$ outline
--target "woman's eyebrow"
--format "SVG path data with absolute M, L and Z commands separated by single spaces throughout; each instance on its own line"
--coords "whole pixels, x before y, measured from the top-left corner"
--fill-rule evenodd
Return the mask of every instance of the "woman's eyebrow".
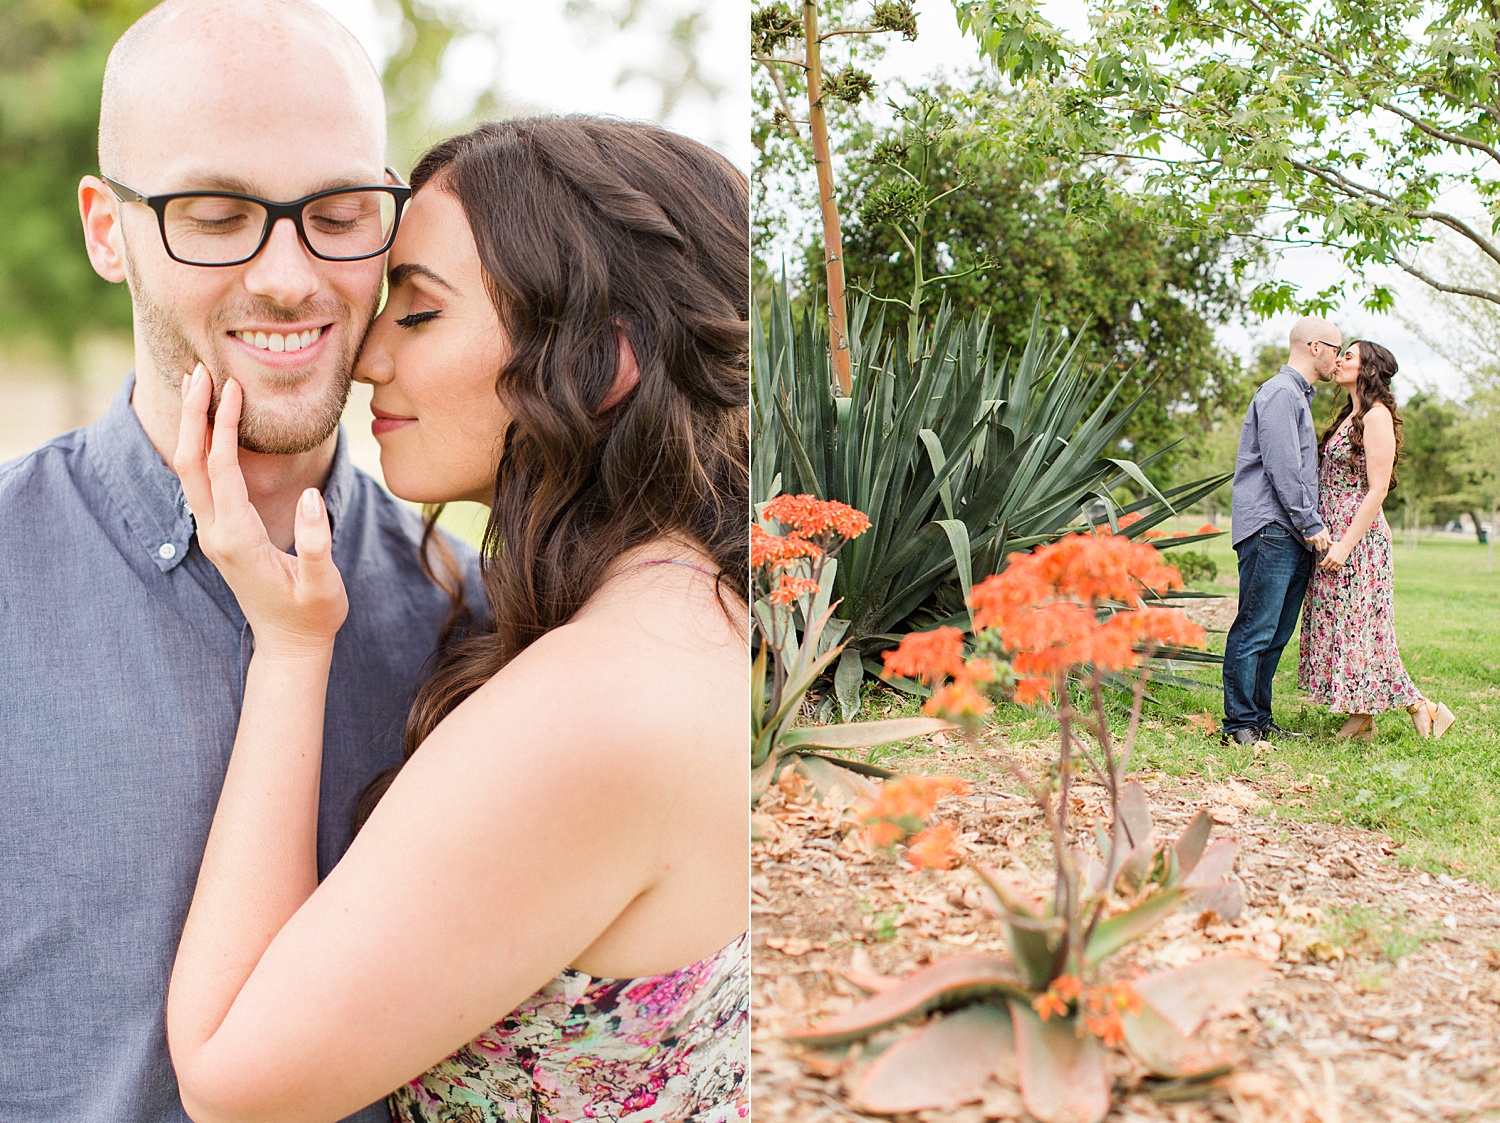
M 390 268 L 388 282 L 390 287 L 395 288 L 407 281 L 414 275 L 419 275 L 430 280 L 448 291 L 456 293 L 457 289 L 432 270 L 420 264 L 412 262 L 405 262 Z

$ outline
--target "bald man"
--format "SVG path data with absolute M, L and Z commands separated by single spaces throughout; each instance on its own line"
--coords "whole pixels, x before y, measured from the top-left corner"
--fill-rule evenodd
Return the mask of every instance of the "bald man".
M 1259 387 L 1249 406 L 1241 434 L 1232 491 L 1233 544 L 1239 559 L 1239 608 L 1226 640 L 1223 675 L 1225 712 L 1221 742 L 1226 745 L 1300 736 L 1277 725 L 1272 716 L 1272 682 L 1280 657 L 1295 628 L 1316 552 L 1327 552 L 1330 536 L 1319 514 L 1317 438 L 1310 406 L 1315 382 L 1330 380 L 1343 343 L 1341 333 L 1330 321 L 1315 317 L 1302 317 L 1290 331 L 1288 360 L 1271 379 Z
M 319 872 L 325 875 L 348 845 L 354 801 L 378 771 L 400 760 L 407 703 L 448 611 L 449 598 L 421 572 L 418 520 L 351 465 L 337 427 L 358 349 L 378 301 L 385 255 L 408 193 L 385 168 L 384 103 L 375 69 L 349 33 L 318 7 L 300 0 L 174 0 L 150 11 L 117 42 L 106 68 L 100 117 L 99 176 L 85 176 L 77 191 L 88 256 L 99 275 L 128 285 L 134 311 L 135 366 L 105 418 L 0 468 L 0 957 L 0 1117 L 9 1123 L 185 1123 L 163 1034 L 167 980 L 232 745 L 253 639 L 232 593 L 196 545 L 193 521 L 170 465 L 177 438 L 181 378 L 201 359 L 220 385 L 232 376 L 245 388 L 240 460 L 250 495 L 274 542 L 290 547 L 296 499 L 305 487 L 321 487 L 334 524 L 334 556 L 348 588 L 351 609 L 333 658 L 322 770 Z M 365 1122 L 389 1118 L 379 1105 L 355 1117 Z

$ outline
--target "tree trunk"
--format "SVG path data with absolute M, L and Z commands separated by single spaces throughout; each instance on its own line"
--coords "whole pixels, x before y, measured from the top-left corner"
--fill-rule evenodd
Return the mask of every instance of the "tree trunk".
M 847 397 L 852 391 L 852 376 L 848 337 L 844 269 L 840 221 L 835 196 L 826 115 L 823 103 L 823 88 L 816 0 L 803 0 L 803 11 L 809 107 L 809 130 L 812 141 L 823 229 L 830 329 L 830 348 L 832 368 L 840 392 Z
M 1478 508 L 1471 508 L 1466 512 L 1472 520 L 1477 543 L 1482 545 L 1485 544 L 1486 537 L 1482 527 L 1483 525 Z

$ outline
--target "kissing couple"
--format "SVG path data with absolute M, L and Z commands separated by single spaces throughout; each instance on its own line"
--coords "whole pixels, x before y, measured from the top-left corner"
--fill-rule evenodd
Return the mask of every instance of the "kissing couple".
M 1272 679 L 1301 614 L 1298 683 L 1313 701 L 1346 718 L 1335 736 L 1342 739 L 1374 737 L 1376 713 L 1406 709 L 1419 737 L 1441 737 L 1456 721 L 1448 707 L 1423 696 L 1402 664 L 1394 628 L 1394 567 L 1390 527 L 1381 509 L 1401 461 L 1401 420 L 1391 384 L 1399 367 L 1390 350 L 1367 339 L 1344 344 L 1340 330 L 1326 319 L 1306 315 L 1291 327 L 1287 361 L 1253 396 L 1242 428 L 1232 492 L 1233 543 L 1238 558 L 1239 604 L 1224 650 L 1224 719 L 1221 743 L 1227 745 L 1302 738 L 1307 734 L 1282 728 L 1272 718 Z M 1319 437 L 1310 405 L 1319 381 L 1332 381 L 1344 395 L 1342 404 Z
M 144 15 L 115 44 L 103 78 L 98 174 L 78 187 L 85 242 L 95 271 L 130 288 L 136 365 L 105 417 L 0 469 L 0 1099 L 8 1123 L 167 1123 L 225 1121 L 735 1120 L 748 1118 L 747 419 L 748 198 L 745 177 L 706 147 L 656 127 L 579 115 L 488 123 L 427 151 L 405 185 L 386 167 L 384 98 L 372 63 L 345 28 L 308 0 L 169 0 Z M 474 500 L 491 508 L 479 557 L 353 469 L 338 424 L 352 378 L 370 383 L 386 486 L 413 504 Z

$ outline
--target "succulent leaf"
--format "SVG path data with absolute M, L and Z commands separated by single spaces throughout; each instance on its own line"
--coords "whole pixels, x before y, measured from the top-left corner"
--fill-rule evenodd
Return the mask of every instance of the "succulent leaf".
M 1232 871 L 1238 848 L 1236 840 L 1225 837 L 1208 846 L 1192 869 L 1178 880 L 1179 887 L 1187 889 L 1207 888 L 1223 881 Z
M 1243 896 L 1239 883 L 1232 880 L 1226 880 L 1215 885 L 1202 888 L 1191 889 L 1183 906 L 1199 912 L 1211 910 L 1219 915 L 1222 920 L 1231 921 L 1237 919 L 1243 908 Z
M 1177 908 L 1185 894 L 1179 889 L 1157 891 L 1140 904 L 1099 923 L 1089 937 L 1084 954 L 1085 962 L 1091 966 L 1098 963 L 1144 933 Z
M 784 748 L 816 747 L 829 748 L 867 748 L 956 728 L 952 723 L 933 718 L 906 718 L 890 720 L 801 727 L 792 730 L 783 737 L 781 743 Z
M 868 1112 L 886 1113 L 950 1109 L 982 1098 L 984 1086 L 1007 1054 L 1013 1057 L 1016 1043 L 1009 1013 L 1002 1007 L 980 1003 L 939 1018 L 895 1043 L 870 1064 L 852 1089 L 855 1105 Z
M 1152 834 L 1153 825 L 1145 790 L 1138 781 L 1132 780 L 1125 785 L 1119 795 L 1118 815 L 1125 828 L 1129 844 L 1133 848 L 1137 848 L 1145 844 Z
M 1191 873 L 1203 855 L 1213 825 L 1211 817 L 1207 811 L 1200 810 L 1178 838 L 1174 845 L 1180 876 L 1185 876 Z
M 1224 954 L 1181 967 L 1153 972 L 1134 981 L 1134 988 L 1144 1002 L 1153 1007 L 1182 1034 L 1191 1035 L 1213 1010 L 1236 1002 L 1252 989 L 1265 975 L 1268 968 L 1258 960 L 1242 954 Z
M 978 874 L 1000 903 L 1002 911 L 1001 919 L 1017 970 L 1029 986 L 1037 990 L 1044 988 L 1052 977 L 1057 952 L 1051 938 L 1052 926 L 1044 918 L 1043 906 L 1018 889 L 990 867 L 975 867 Z
M 1147 1068 L 1157 1075 L 1172 1078 L 1192 1077 L 1222 1065 L 1222 1059 L 1211 1053 L 1201 1041 L 1185 1035 L 1150 1003 L 1143 1000 L 1138 1013 L 1122 1012 L 1121 1017 L 1127 1047 Z
M 789 1032 L 787 1040 L 809 1044 L 838 1044 L 863 1038 L 887 1026 L 932 1010 L 959 1007 L 988 999 L 1015 996 L 1029 1002 L 1032 994 L 1015 979 L 1010 966 L 1003 959 L 987 956 L 966 956 L 942 961 L 921 969 L 892 986 L 815 1026 Z
M 841 792 L 851 803 L 861 800 L 871 799 L 878 795 L 879 788 L 874 780 L 836 764 L 823 757 L 808 755 L 799 755 L 796 759 L 795 770 L 810 781 L 813 791 L 819 800 L 826 800 L 832 792 Z
M 1103 1052 L 1092 1034 L 1080 1033 L 1073 1018 L 1055 1018 L 1043 1023 L 1029 1005 L 1011 1000 L 1009 1007 L 1014 1025 L 1019 1087 L 1026 1110 L 1041 1123 L 1099 1123 L 1109 1110 L 1109 1081 L 1103 1063 Z

